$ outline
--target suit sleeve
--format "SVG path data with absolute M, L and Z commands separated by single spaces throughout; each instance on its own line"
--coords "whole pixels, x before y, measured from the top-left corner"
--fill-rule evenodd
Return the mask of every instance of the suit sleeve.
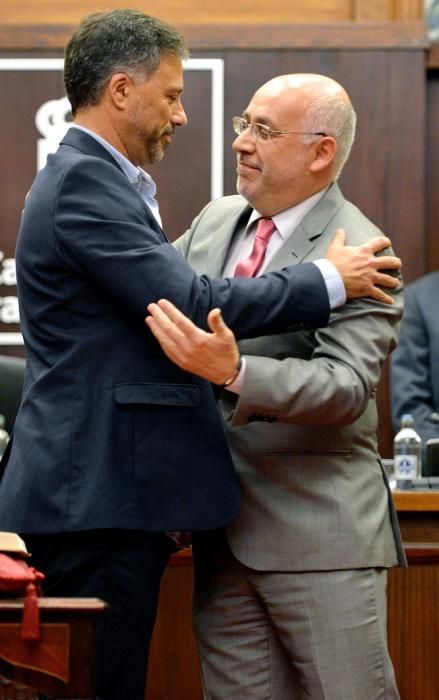
M 164 297 L 170 299 L 199 325 L 205 327 L 207 314 L 211 308 L 220 307 L 226 321 L 239 337 L 251 337 L 300 324 L 307 327 L 325 325 L 329 315 L 329 302 L 323 278 L 314 265 L 310 264 L 262 276 L 256 280 L 234 279 L 211 279 L 205 275 L 197 276 L 178 251 L 163 239 L 162 235 L 154 226 L 147 208 L 125 176 L 107 162 L 97 159 L 90 159 L 78 163 L 68 170 L 61 182 L 55 204 L 54 222 L 58 251 L 64 262 L 107 292 L 110 297 L 125 305 L 143 321 L 148 303 Z
M 439 437 L 439 425 L 431 421 L 430 417 L 433 412 L 437 411 L 433 394 L 433 381 L 430 370 L 433 339 L 430 335 L 425 315 L 425 303 L 429 309 L 438 301 L 433 298 L 421 300 L 421 296 L 416 289 L 409 286 L 406 291 L 405 298 L 404 316 L 399 345 L 392 355 L 391 362 L 391 393 L 393 425 L 396 432 L 399 428 L 401 416 L 405 413 L 411 413 L 414 418 L 416 428 L 424 443 L 429 439 Z
M 396 303 L 392 306 L 366 299 L 351 301 L 332 314 L 327 328 L 314 332 L 300 332 L 294 340 L 288 357 L 287 337 L 280 343 L 278 338 L 261 339 L 260 355 L 246 355 L 246 371 L 243 385 L 232 419 L 233 426 L 242 425 L 255 420 L 277 421 L 305 425 L 347 425 L 353 423 L 364 411 L 369 401 L 375 395 L 383 362 L 396 343 L 402 310 L 402 296 L 400 291 L 395 293 Z M 245 354 L 245 342 L 242 350 Z

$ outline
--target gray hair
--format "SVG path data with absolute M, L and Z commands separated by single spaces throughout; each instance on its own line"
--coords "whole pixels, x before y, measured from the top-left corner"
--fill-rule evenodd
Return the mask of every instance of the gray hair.
M 324 94 L 313 99 L 303 115 L 303 129 L 310 132 L 323 132 L 328 135 L 333 136 L 337 144 L 337 151 L 334 162 L 335 174 L 335 180 L 339 177 L 343 167 L 349 156 L 354 141 L 357 117 L 355 111 L 350 102 L 339 94 L 330 95 Z
M 172 27 L 166 23 L 135 10 L 125 9 L 118 9 L 108 12 L 98 12 L 85 17 L 69 41 L 65 50 L 64 81 L 73 116 L 79 108 L 97 104 L 101 97 L 103 89 L 113 74 L 121 71 L 136 76 L 146 77 L 154 72 L 163 56 L 172 55 L 184 59 L 188 57 L 188 49 L 182 36 Z

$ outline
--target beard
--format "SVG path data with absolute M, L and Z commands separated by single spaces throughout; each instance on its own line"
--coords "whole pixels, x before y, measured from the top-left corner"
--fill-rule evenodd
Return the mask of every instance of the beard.
M 141 141 L 145 158 L 145 164 L 152 164 L 161 161 L 164 155 L 165 146 L 169 144 L 162 143 L 162 134 L 158 132 L 150 132 L 143 128 L 140 133 L 138 131 L 138 136 Z
M 141 149 L 145 162 L 139 165 L 146 165 L 156 163 L 162 160 L 165 150 L 169 145 L 170 142 L 163 136 L 171 136 L 175 129 L 169 125 L 164 129 L 157 128 L 152 130 L 145 127 L 144 118 L 138 111 L 133 111 L 132 116 L 132 129 L 135 140 L 141 145 Z
M 145 140 L 145 146 L 147 150 L 148 156 L 148 160 L 149 164 L 157 163 L 161 161 L 164 155 L 165 150 L 169 144 L 168 142 L 161 142 L 162 133 L 159 137 L 151 137 Z

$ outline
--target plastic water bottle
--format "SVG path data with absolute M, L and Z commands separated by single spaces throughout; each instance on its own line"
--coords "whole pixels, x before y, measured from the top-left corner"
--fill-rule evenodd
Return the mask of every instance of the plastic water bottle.
M 421 476 L 421 468 L 422 448 L 421 439 L 414 427 L 414 420 L 412 414 L 403 414 L 401 421 L 401 428 L 394 438 L 394 464 L 396 483 L 397 489 L 406 490 L 412 488 L 413 480 Z
M 9 435 L 5 428 L 5 416 L 1 414 L 0 415 L 0 458 L 1 458 L 6 449 L 9 439 Z

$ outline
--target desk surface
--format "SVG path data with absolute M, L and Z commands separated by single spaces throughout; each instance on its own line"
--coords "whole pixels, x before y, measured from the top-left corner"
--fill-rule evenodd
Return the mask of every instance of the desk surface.
M 97 598 L 60 598 L 52 597 L 45 598 L 44 596 L 38 599 L 39 608 L 41 613 L 58 613 L 56 612 L 86 614 L 95 612 L 98 613 L 103 612 L 108 604 Z M 23 599 L 0 598 L 0 611 L 15 611 L 23 609 Z
M 414 512 L 418 511 L 429 512 L 439 512 L 439 492 L 430 490 L 422 491 L 397 491 L 393 491 L 393 498 L 397 512 Z
M 41 612 L 63 612 L 84 613 L 103 612 L 108 605 L 98 598 L 44 598 L 44 596 L 38 599 L 38 606 Z M 23 610 L 23 598 L 0 598 L 0 610 Z

